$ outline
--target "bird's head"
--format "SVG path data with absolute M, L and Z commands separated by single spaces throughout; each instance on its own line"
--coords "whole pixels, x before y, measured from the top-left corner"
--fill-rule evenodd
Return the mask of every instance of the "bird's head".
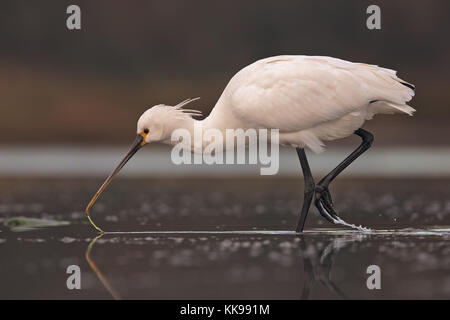
M 153 106 L 144 112 L 140 117 L 137 123 L 137 140 L 141 135 L 142 139 L 142 145 L 148 144 L 154 142 L 165 142 L 170 141 L 172 132 L 176 129 L 184 127 L 186 120 L 191 120 L 193 116 L 201 115 L 200 111 L 189 109 L 183 109 L 182 107 L 191 102 L 200 99 L 196 98 L 194 99 L 188 99 L 179 103 L 175 106 L 170 106 L 161 104 Z
M 87 206 L 86 213 L 92 224 L 100 231 L 103 231 L 96 226 L 90 218 L 89 211 L 96 200 L 113 178 L 132 157 L 135 153 L 145 145 L 155 142 L 163 142 L 170 141 L 171 135 L 173 131 L 186 125 L 185 121 L 192 121 L 192 117 L 201 115 L 200 111 L 188 109 L 183 109 L 183 106 L 200 98 L 196 98 L 194 99 L 188 99 L 179 103 L 175 106 L 159 105 L 154 106 L 145 111 L 140 117 L 137 123 L 137 135 L 127 154 L 117 166 L 110 174 Z

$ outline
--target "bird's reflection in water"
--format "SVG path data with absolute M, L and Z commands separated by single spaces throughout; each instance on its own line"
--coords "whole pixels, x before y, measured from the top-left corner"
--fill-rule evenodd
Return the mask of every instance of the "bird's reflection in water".
M 91 253 L 93 248 L 96 241 L 104 235 L 105 234 L 100 234 L 100 235 L 93 239 L 88 246 L 85 255 L 86 260 L 91 268 L 95 273 L 103 285 L 108 291 L 115 300 L 121 300 L 121 296 L 119 294 L 111 285 L 108 280 L 103 274 L 97 266 L 94 261 L 91 257 Z
M 356 236 L 346 237 L 339 236 L 330 238 L 323 249 L 315 252 L 308 249 L 308 243 L 317 239 L 307 237 L 300 235 L 301 241 L 300 240 L 301 256 L 303 261 L 305 282 L 304 283 L 301 299 L 305 300 L 310 298 L 312 290 L 317 283 L 325 287 L 333 295 L 342 299 L 348 299 L 348 297 L 332 279 L 331 274 L 336 257 L 339 251 L 344 248 L 355 242 L 362 241 L 365 236 L 361 234 Z
M 296 261 L 302 263 L 294 263 L 297 268 L 302 264 L 303 266 L 303 283 L 300 299 L 310 299 L 314 288 L 318 286 L 322 286 L 327 289 L 332 296 L 343 299 L 347 299 L 348 297 L 333 280 L 331 276 L 332 271 L 335 260 L 340 250 L 349 246 L 353 243 L 363 241 L 366 236 L 361 234 L 348 236 L 332 236 L 324 238 L 313 235 L 300 235 L 289 239 L 298 244 L 295 249 Z M 92 252 L 96 241 L 106 235 L 102 234 L 93 239 L 88 246 L 85 255 L 87 262 L 105 288 L 115 300 L 121 299 L 121 295 L 111 284 L 106 277 L 101 271 L 92 258 Z

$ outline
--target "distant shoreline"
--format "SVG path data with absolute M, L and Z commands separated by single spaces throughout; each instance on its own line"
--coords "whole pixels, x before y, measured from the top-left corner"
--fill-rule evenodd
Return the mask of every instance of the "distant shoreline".
M 104 177 L 121 158 L 127 150 L 127 146 L 119 147 L 98 146 L 98 147 L 28 146 L 13 147 L 0 145 L 0 176 L 5 177 Z M 450 147 L 446 148 L 431 147 L 399 148 L 375 147 L 343 172 L 344 176 L 359 177 L 375 176 L 384 177 L 450 177 L 450 167 L 447 162 L 450 157 Z M 259 176 L 259 165 L 174 165 L 170 160 L 170 149 L 152 146 L 145 148 L 121 171 L 120 176 L 149 178 L 154 177 L 222 177 L 226 178 Z M 351 148 L 328 148 L 323 154 L 317 155 L 310 153 L 310 163 L 314 176 L 323 176 L 351 152 Z M 280 152 L 280 170 L 276 176 L 288 177 L 292 176 L 301 177 L 301 169 L 294 150 L 282 148 Z

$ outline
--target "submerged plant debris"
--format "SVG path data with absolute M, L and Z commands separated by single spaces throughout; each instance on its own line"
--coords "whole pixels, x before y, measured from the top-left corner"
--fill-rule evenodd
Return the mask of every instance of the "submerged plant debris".
M 66 226 L 71 223 L 67 221 L 62 221 L 47 219 L 32 218 L 22 217 L 14 217 L 8 219 L 4 221 L 4 226 L 8 228 L 11 232 L 20 232 L 32 230 L 40 228 L 54 227 L 61 226 Z

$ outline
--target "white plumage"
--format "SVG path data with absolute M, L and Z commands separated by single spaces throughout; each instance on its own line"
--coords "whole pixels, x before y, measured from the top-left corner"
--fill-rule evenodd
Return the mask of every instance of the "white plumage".
M 405 113 L 411 115 L 415 110 L 406 104 L 414 95 L 414 86 L 398 78 L 395 71 L 373 65 L 354 63 L 330 57 L 310 56 L 291 56 L 283 55 L 260 60 L 242 69 L 231 79 L 208 117 L 202 121 L 194 119 L 200 112 L 182 107 L 196 99 L 188 99 L 175 106 L 157 105 L 144 112 L 137 123 L 137 136 L 129 152 L 108 177 L 87 206 L 86 212 L 93 225 L 100 231 L 90 218 L 89 211 L 101 193 L 125 164 L 143 145 L 153 142 L 176 144 L 171 138 L 175 129 L 187 129 L 191 134 L 191 149 L 197 152 L 197 146 L 203 147 L 210 142 L 195 133 L 195 125 L 200 124 L 203 129 L 216 129 L 225 133 L 225 129 L 279 129 L 280 144 L 296 147 L 304 175 L 305 185 L 304 203 L 297 228 L 298 233 L 302 231 L 311 202 L 314 194 L 316 207 L 325 218 L 334 223 L 343 223 L 334 209 L 328 186 L 334 178 L 371 145 L 373 137 L 370 133 L 360 128 L 366 120 L 371 119 L 376 113 Z M 343 138 L 354 133 L 362 138 L 362 144 L 350 155 L 316 185 L 309 168 L 304 150 L 305 146 L 316 152 L 322 152 L 325 141 Z
M 209 126 L 233 128 L 272 128 L 280 130 L 280 143 L 297 147 L 308 147 L 317 153 L 323 150 L 323 141 L 338 139 L 350 135 L 364 123 L 378 113 L 405 113 L 411 115 L 415 110 L 406 104 L 414 95 L 413 86 L 397 77 L 395 71 L 373 65 L 354 63 L 330 57 L 312 56 L 277 56 L 260 60 L 242 69 L 231 79 L 210 115 L 204 122 Z

